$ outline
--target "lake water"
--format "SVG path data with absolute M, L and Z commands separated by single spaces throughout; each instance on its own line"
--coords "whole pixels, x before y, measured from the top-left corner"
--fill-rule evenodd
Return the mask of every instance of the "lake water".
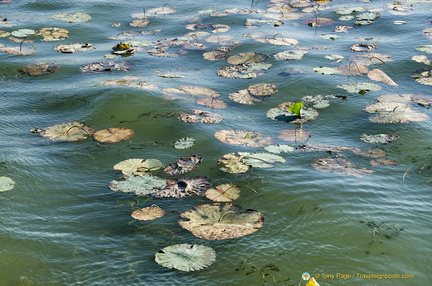
M 31 55 L 0 54 L 1 81 L 0 146 L 0 176 L 9 177 L 16 183 L 14 189 L 0 193 L 0 285 L 305 285 L 301 274 L 308 271 L 322 285 L 427 285 L 431 283 L 431 228 L 432 124 L 430 119 L 407 123 L 374 123 L 364 109 L 384 94 L 431 94 L 430 86 L 419 83 L 412 76 L 415 71 L 430 68 L 430 64 L 411 60 L 414 55 L 432 56 L 415 48 L 432 43 L 424 29 L 431 28 L 431 1 L 400 1 L 401 7 L 390 1 L 333 1 L 319 4 L 292 1 L 282 7 L 297 6 L 300 19 L 283 20 L 283 25 L 261 23 L 255 28 L 244 26 L 247 19 L 274 20 L 268 17 L 270 1 L 172 1 L 165 8 L 175 8 L 175 13 L 156 16 L 147 14 L 151 24 L 145 27 L 130 27 L 131 14 L 163 6 L 166 1 L 86 1 L 16 0 L 0 4 L 0 16 L 8 19 L 0 25 L 0 31 L 11 32 L 21 29 L 62 28 L 69 30 L 69 38 L 59 41 L 42 41 L 40 36 L 28 36 L 34 43 L 22 42 L 22 49 L 37 50 Z M 111 169 L 119 162 L 131 158 L 158 159 L 166 166 L 193 152 L 202 156 L 202 164 L 184 177 L 206 176 L 215 185 L 228 182 L 242 187 L 241 197 L 233 203 L 262 212 L 265 226 L 250 235 L 223 240 L 207 240 L 196 237 L 178 225 L 179 214 L 201 204 L 212 203 L 205 196 L 161 199 L 111 191 L 110 181 L 119 179 L 120 173 Z M 235 152 L 267 152 L 261 147 L 247 147 L 223 143 L 214 138 L 214 133 L 225 129 L 254 131 L 274 138 L 274 144 L 301 145 L 306 144 L 385 150 L 385 158 L 396 161 L 397 165 L 370 166 L 371 159 L 351 152 L 308 152 L 296 151 L 280 154 L 287 162 L 274 164 L 275 168 L 253 168 L 246 173 L 232 174 L 220 171 L 217 161 L 225 154 Z M 185 27 L 191 24 L 224 24 L 230 27 L 229 31 L 213 33 L 211 28 L 204 29 L 209 34 L 202 38 L 196 34 L 185 37 L 208 45 L 205 50 L 190 50 L 178 57 L 157 57 L 146 53 L 153 47 L 139 47 L 133 56 L 113 59 L 133 63 L 129 71 L 82 74 L 79 67 L 92 63 L 108 61 L 105 57 L 119 41 L 136 40 L 157 44 L 159 39 L 180 37 L 193 31 Z M 211 61 L 204 59 L 203 52 L 217 49 L 217 44 L 206 42 L 206 37 L 230 35 L 242 44 L 228 53 L 254 52 L 266 54 L 271 67 L 254 79 L 226 79 L 215 74 L 217 70 L 228 65 L 227 60 Z M 289 142 L 278 138 L 279 131 L 301 127 L 266 117 L 267 111 L 283 102 L 298 102 L 306 95 L 339 95 L 347 98 L 329 98 L 330 106 L 318 110 L 320 116 L 300 126 L 313 133 L 308 142 Z M 41 128 L 72 121 L 82 121 L 98 130 L 117 126 L 131 128 L 136 132 L 131 139 L 116 143 L 101 143 L 91 139 L 74 142 L 57 142 L 30 132 L 31 128 Z M 207 268 L 192 273 L 161 267 L 154 260 L 155 254 L 164 247 L 181 243 L 195 243 L 212 247 L 217 253 L 216 261 Z M 391 85 L 369 79 L 367 75 L 331 75 L 314 72 L 315 67 L 349 66 L 351 56 L 363 54 L 350 51 L 349 46 L 361 43 L 376 44 L 373 52 L 391 56 L 393 61 L 368 66 L 369 70 L 380 69 L 399 85 Z M 162 90 L 183 85 L 203 86 L 218 92 L 228 108 L 214 109 L 183 99 L 167 100 Z M 229 95 L 259 82 L 277 84 L 277 93 L 252 106 L 230 100 Z M 320 158 L 342 158 L 358 166 L 375 172 L 362 177 L 318 170 L 311 165 Z M 223 121 L 216 124 L 186 123 L 177 119 L 178 112 L 199 109 L 223 115 Z M 371 25 L 354 25 L 359 12 L 350 14 L 354 18 L 343 21 L 335 10 L 344 7 L 360 7 L 380 15 Z M 100 82 L 132 75 L 158 87 L 150 90 L 124 86 L 101 86 Z M 155 204 L 165 210 L 165 216 L 151 221 L 136 221 L 131 216 L 132 211 Z M 24 65 L 43 63 L 58 63 L 62 68 L 50 74 L 34 77 L 21 72 Z M 53 50 L 54 45 L 89 42 L 98 48 L 86 52 L 65 54 Z M 382 89 L 361 94 L 336 87 L 349 82 L 365 82 L 377 84 Z M 74 23 L 52 19 L 53 14 L 87 12 L 91 17 L 91 21 Z M 387 144 L 360 141 L 362 134 L 384 134 L 399 135 L 401 139 Z M 285 50 L 308 52 L 301 60 L 278 61 L 272 55 Z M 287 46 L 256 42 L 253 37 L 297 39 L 298 44 Z M 196 144 L 188 149 L 174 149 L 173 142 L 186 137 L 195 138 Z M 317 27 L 301 21 L 318 18 L 333 19 L 334 23 Z M 0 38 L 0 44 L 9 47 L 20 47 L 6 36 Z M 428 116 L 432 115 L 428 107 L 412 104 L 414 109 Z M 345 61 L 338 63 L 324 57 L 335 54 L 343 56 Z M 250 13 L 213 14 L 236 8 Z M 181 74 L 182 78 L 163 78 L 162 73 Z M 334 32 L 335 26 L 352 26 L 345 32 Z M 286 73 L 287 68 L 303 69 L 306 73 Z M 170 47 L 169 51 L 180 52 L 181 47 Z M 156 34 L 136 32 L 159 30 Z

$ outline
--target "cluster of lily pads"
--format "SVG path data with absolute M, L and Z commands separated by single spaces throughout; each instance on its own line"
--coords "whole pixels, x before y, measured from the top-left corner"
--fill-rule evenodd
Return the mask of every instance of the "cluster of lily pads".
M 227 33 L 230 29 L 228 25 L 216 23 L 208 24 L 201 20 L 184 26 L 189 32 L 181 36 L 148 41 L 145 36 L 158 34 L 161 30 L 148 30 L 153 18 L 163 15 L 167 18 L 177 11 L 170 4 L 132 14 L 128 30 L 108 38 L 116 42 L 104 56 L 106 60 L 83 65 L 80 69 L 81 74 L 91 74 L 115 71 L 127 72 L 134 66 L 128 59 L 143 53 L 155 57 L 181 57 L 192 51 L 202 53 L 203 59 L 210 61 L 226 61 L 226 65 L 216 70 L 214 74 L 225 79 L 247 79 L 258 78 L 273 66 L 271 61 L 301 61 L 315 50 L 325 50 L 329 48 L 315 45 L 301 46 L 299 40 L 282 34 L 268 35 L 259 31 L 262 26 L 282 27 L 287 21 L 301 21 L 297 23 L 317 28 L 334 24 L 334 19 L 320 17 L 320 12 L 331 9 L 330 1 L 288 0 L 269 1 L 267 10 L 251 9 L 201 10 L 198 18 L 215 19 L 232 15 L 247 15 L 244 25 L 247 30 L 242 39 L 235 39 Z M 240 197 L 240 187 L 230 184 L 213 185 L 206 177 L 187 177 L 183 175 L 196 169 L 202 159 L 200 155 L 190 154 L 167 164 L 157 159 L 132 158 L 117 163 L 113 169 L 122 173 L 120 178 L 111 182 L 109 186 L 111 190 L 159 199 L 164 198 L 183 198 L 193 196 L 204 196 L 215 202 L 200 205 L 182 213 L 178 222 L 180 226 L 199 238 L 209 240 L 227 239 L 251 234 L 263 226 L 263 215 L 258 211 L 244 209 L 230 202 Z M 264 148 L 250 153 L 244 150 L 223 155 L 217 162 L 220 171 L 234 174 L 247 173 L 252 169 L 271 168 L 286 162 L 282 154 L 293 152 L 320 152 L 334 155 L 314 160 L 312 167 L 320 171 L 363 177 L 375 171 L 355 166 L 341 152 L 372 158 L 370 166 L 397 165 L 383 150 L 375 149 L 364 151 L 357 148 L 311 144 L 305 143 L 313 136 L 312 132 L 304 129 L 303 125 L 318 118 L 320 110 L 327 108 L 336 100 L 347 100 L 347 95 L 306 95 L 297 100 L 280 103 L 267 111 L 266 116 L 284 126 L 286 122 L 299 126 L 280 131 L 276 138 L 293 144 L 275 144 L 275 137 L 250 130 L 223 129 L 215 132 L 214 137 L 221 142 L 243 148 Z M 278 93 L 276 83 L 264 82 L 251 85 L 244 89 L 232 91 L 227 97 L 233 102 L 226 102 L 220 93 L 209 88 L 195 85 L 181 85 L 160 90 L 161 95 L 167 100 L 191 101 L 203 107 L 210 107 L 212 111 L 196 109 L 176 114 L 178 120 L 189 123 L 217 124 L 223 121 L 224 117 L 213 110 L 227 108 L 231 104 L 256 105 Z M 342 55 L 330 54 L 325 57 L 331 64 L 312 68 L 312 72 L 325 75 L 356 75 L 366 77 L 376 82 L 394 86 L 399 85 L 377 65 L 393 62 L 392 56 L 376 52 L 380 44 L 362 41 L 348 47 L 353 55 L 347 59 Z M 432 96 L 421 94 L 390 94 L 377 97 L 377 102 L 363 109 L 370 114 L 369 121 L 376 123 L 405 123 L 423 121 L 429 118 L 426 113 L 432 102 Z M 31 131 L 53 141 L 78 141 L 92 138 L 99 142 L 113 143 L 130 139 L 135 134 L 131 128 L 113 127 L 100 131 L 77 121 L 53 125 L 42 129 L 36 128 Z M 46 27 L 38 30 L 28 29 L 11 30 L 15 23 L 2 20 L 0 34 L 0 38 L 7 38 L 13 46 L 0 45 L 0 52 L 23 56 L 36 53 L 35 41 L 64 41 L 72 36 L 67 29 L 56 27 Z M 186 271 L 200 270 L 212 264 L 216 258 L 216 253 L 211 247 L 194 244 L 177 244 L 162 249 L 155 257 L 156 262 L 165 267 Z M 383 7 L 382 11 L 368 10 L 362 7 L 347 7 L 334 10 L 334 15 L 348 24 L 335 26 L 332 34 L 321 34 L 320 38 L 334 41 L 350 31 L 380 21 L 380 12 L 408 14 L 411 8 L 396 2 Z M 99 86 L 125 86 L 138 89 L 159 90 L 158 86 L 135 75 L 100 81 Z M 382 90 L 380 84 L 367 82 L 350 82 L 336 86 L 347 93 L 358 94 Z M 424 70 L 416 71 L 413 76 L 419 84 L 432 85 L 430 61 L 424 54 L 413 56 L 412 60 L 425 65 Z M 23 66 L 22 71 L 31 76 L 40 76 L 56 72 L 62 67 L 56 63 L 39 63 Z M 235 49 L 250 40 L 263 45 L 273 45 L 282 49 L 272 54 L 266 54 L 254 51 L 235 53 Z M 66 54 L 91 51 L 98 48 L 91 43 L 72 43 L 53 46 L 54 51 Z M 163 216 L 164 211 L 155 204 L 132 212 L 132 217 L 137 220 L 149 220 Z M 86 12 L 53 14 L 52 19 L 69 23 L 82 23 L 92 20 Z M 360 139 L 371 144 L 387 144 L 399 139 L 398 134 L 363 134 Z M 196 141 L 192 138 L 183 138 L 173 143 L 176 149 L 189 149 Z M 0 176 L 0 192 L 10 190 L 15 183 L 9 178 Z M 180 73 L 165 73 L 158 71 L 158 76 L 166 78 L 178 78 L 186 76 Z M 415 50 L 428 54 L 432 54 L 432 45 L 418 45 Z M 311 72 L 289 67 L 281 76 Z M 430 28 L 423 31 L 425 37 L 431 38 L 432 32 Z M 122 23 L 113 23 L 112 27 L 122 27 Z

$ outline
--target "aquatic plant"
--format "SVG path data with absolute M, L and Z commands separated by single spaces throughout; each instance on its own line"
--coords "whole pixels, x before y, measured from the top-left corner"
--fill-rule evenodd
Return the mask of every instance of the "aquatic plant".
M 169 268 L 173 268 L 179 270 L 188 272 L 200 270 L 209 266 L 216 260 L 216 252 L 210 247 L 202 245 L 192 244 L 179 244 L 166 247 L 160 250 L 155 256 L 155 261 L 164 267 Z

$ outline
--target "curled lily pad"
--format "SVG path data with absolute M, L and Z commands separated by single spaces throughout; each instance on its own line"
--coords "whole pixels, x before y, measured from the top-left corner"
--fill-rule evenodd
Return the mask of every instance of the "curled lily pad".
M 370 71 L 367 74 L 370 79 L 377 81 L 383 82 L 387 84 L 397 86 L 398 84 L 393 81 L 390 77 L 381 70 L 379 69 L 374 69 Z
M 245 156 L 241 159 L 243 163 L 244 163 L 253 167 L 258 168 L 271 168 L 275 166 L 272 163 L 278 162 L 276 163 L 284 163 L 286 160 L 282 157 L 281 156 L 269 153 L 252 153 Z
M 56 27 L 50 27 L 48 28 L 44 28 L 37 30 L 37 31 L 36 35 L 44 37 L 40 40 L 42 41 L 60 41 L 69 38 L 69 31 L 65 29 Z
M 311 165 L 316 169 L 324 172 L 337 173 L 345 175 L 349 175 L 357 177 L 363 177 L 370 174 L 374 172 L 374 171 L 363 168 L 356 168 L 357 166 L 346 160 L 342 158 L 325 158 L 321 159 L 318 159 Z
M 429 68 L 425 68 L 427 69 L 417 70 L 412 76 L 414 79 L 415 77 L 416 82 L 426 85 L 432 85 L 432 70 Z
M 259 212 L 251 209 L 243 210 L 240 206 L 229 203 L 226 204 L 215 203 L 211 204 L 205 204 L 197 206 L 181 214 L 180 217 L 186 220 L 178 220 L 181 227 L 191 232 L 196 236 L 203 239 L 216 240 L 226 239 L 248 235 L 255 232 L 263 226 L 263 215 Z
M 153 194 L 155 197 L 162 198 L 172 197 L 177 198 L 182 198 L 196 195 L 199 196 L 203 196 L 205 192 L 211 184 L 211 182 L 207 178 L 203 177 L 196 177 L 192 178 L 186 178 L 175 180 L 167 180 L 167 186 L 163 189 Z
M 219 69 L 216 72 L 217 75 L 224 78 L 241 79 L 248 79 L 255 78 L 262 75 L 262 71 L 271 68 L 272 64 L 265 62 L 261 62 L 257 63 L 250 63 L 235 65 L 226 66 Z
M 128 193 L 134 193 L 137 195 L 145 195 L 154 193 L 162 189 L 167 185 L 166 181 L 160 178 L 147 174 L 140 176 L 130 176 L 126 177 L 126 180 L 122 181 L 113 180 L 110 184 L 110 189 L 114 191 Z
M 149 206 L 151 207 L 147 207 L 134 211 L 131 215 L 134 219 L 139 220 L 152 220 L 161 217 L 165 214 L 165 211 L 159 207 L 157 206 Z
M 277 60 L 300 60 L 302 59 L 304 55 L 308 54 L 308 52 L 304 51 L 288 50 L 286 51 L 285 51 L 277 53 L 274 55 L 272 56 Z
M 15 184 L 14 180 L 11 179 L 11 178 L 3 176 L 1 176 L 0 179 L 0 193 L 3 192 L 8 191 L 14 188 Z
M 132 129 L 123 127 L 113 127 L 111 128 L 97 131 L 94 135 L 95 140 L 100 141 L 98 142 L 114 143 L 126 140 L 132 137 L 135 133 Z
M 268 152 L 273 153 L 278 153 L 276 154 L 283 153 L 287 153 L 291 152 L 295 150 L 295 147 L 287 145 L 281 144 L 278 144 L 274 145 L 270 145 L 263 148 Z
M 299 129 L 286 129 L 279 132 L 278 138 L 279 138 L 286 141 L 300 142 L 304 142 L 308 140 L 311 136 L 311 132 L 301 128 Z
M 350 50 L 353 52 L 369 52 L 377 48 L 377 45 L 369 43 L 359 43 L 350 46 Z
M 209 189 L 205 192 L 205 196 L 211 200 L 213 201 L 220 202 L 230 202 L 239 198 L 240 196 L 240 190 L 238 187 L 231 184 L 222 184 L 210 189 Z
M 201 164 L 202 158 L 202 156 L 195 154 L 191 154 L 177 159 L 176 163 L 172 163 L 162 171 L 167 174 L 172 175 L 184 174 L 191 171 L 195 169 L 200 162 Z
M 51 126 L 44 129 L 35 128 L 30 131 L 36 133 L 38 133 L 42 136 L 49 139 L 56 141 L 77 141 L 84 140 L 91 136 L 95 133 L 95 129 L 93 127 L 87 126 L 82 122 L 73 121 L 75 122 L 62 123 Z
M 426 55 L 416 55 L 411 58 L 412 60 L 417 62 L 427 64 L 427 65 L 431 64 L 431 62 Z
M 163 167 L 163 166 L 162 162 L 156 159 L 128 159 L 123 161 L 122 161 L 114 165 L 113 169 L 121 171 L 124 175 L 143 175 L 150 172 L 155 171 Z
M 362 134 L 360 138 L 364 142 L 373 144 L 380 143 L 385 144 L 393 142 L 399 139 L 400 137 L 400 135 L 380 134 L 371 135 L 367 134 Z
M 178 140 L 174 143 L 174 148 L 179 149 L 186 149 L 192 147 L 195 143 L 196 140 L 193 138 L 186 137 Z
M 249 165 L 245 164 L 242 160 L 243 157 L 248 155 L 251 153 L 243 152 L 238 152 L 234 153 L 231 153 L 225 154 L 222 158 L 218 160 L 219 168 L 223 172 L 236 174 L 241 173 L 245 173 L 252 167 Z
M 62 13 L 51 16 L 52 19 L 64 21 L 71 23 L 79 23 L 86 22 L 91 20 L 91 16 L 89 14 L 80 12 L 75 12 L 77 13 Z
M 222 116 L 218 114 L 212 112 L 195 109 L 194 110 L 193 108 L 192 113 L 181 113 L 178 119 L 184 122 L 193 123 L 199 122 L 202 123 L 209 124 L 213 124 L 218 123 L 222 121 Z
M 68 53 L 83 52 L 92 50 L 96 48 L 92 44 L 84 43 L 78 43 L 74 44 L 68 44 L 58 45 L 53 48 L 55 51 L 63 53 Z
M 52 73 L 60 69 L 60 65 L 59 65 L 55 63 L 42 63 L 38 64 L 35 64 L 27 65 L 23 67 L 23 71 L 31 76 L 40 76 Z
M 216 260 L 216 252 L 210 247 L 202 245 L 192 244 L 176 244 L 164 248 L 159 251 L 155 256 L 155 261 L 162 266 L 168 268 L 173 268 L 182 271 L 188 272 L 193 271 L 200 270 L 209 266 Z
M 85 74 L 95 73 L 102 72 L 110 72 L 114 70 L 118 70 L 124 72 L 129 70 L 132 65 L 132 64 L 126 61 L 119 62 L 109 61 L 107 62 L 103 62 L 93 63 L 85 65 L 80 68 L 80 71 Z
M 272 144 L 274 140 L 271 136 L 265 136 L 259 133 L 254 131 L 236 130 L 222 130 L 215 132 L 214 137 L 218 140 L 224 143 L 231 145 L 235 145 L 253 147 L 262 147 L 267 146 Z
M 345 57 L 341 55 L 334 54 L 330 54 L 332 55 L 328 55 L 324 57 L 329 60 L 334 61 L 337 63 L 340 63 L 344 61 Z
M 352 93 L 356 93 L 365 94 L 366 92 L 373 91 L 378 91 L 382 89 L 379 85 L 373 83 L 363 82 L 350 82 L 346 84 L 338 85 L 337 87 L 345 90 L 348 92 Z

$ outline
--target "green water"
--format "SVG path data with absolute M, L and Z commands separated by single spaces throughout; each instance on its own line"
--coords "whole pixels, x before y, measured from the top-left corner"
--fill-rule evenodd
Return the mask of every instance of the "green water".
M 177 13 L 152 18 L 149 27 L 130 27 L 131 15 L 149 8 L 162 7 L 166 1 L 78 1 L 63 3 L 56 1 L 16 1 L 0 4 L 0 14 L 15 26 L 0 29 L 10 32 L 23 28 L 61 27 L 71 31 L 68 39 L 56 42 L 44 42 L 35 37 L 36 53 L 26 56 L 1 53 L 0 174 L 16 181 L 15 189 L 0 194 L 0 285 L 265 285 L 306 285 L 301 279 L 303 271 L 315 275 L 320 285 L 428 285 L 431 281 L 431 205 L 430 200 L 432 120 L 403 124 L 382 124 L 370 122 L 364 108 L 383 94 L 431 93 L 430 86 L 419 84 L 410 75 L 428 65 L 410 60 L 413 55 L 430 55 L 415 50 L 416 46 L 432 43 L 422 31 L 430 26 L 432 4 L 428 1 L 404 4 L 406 15 L 394 15 L 390 1 L 331 1 L 327 8 L 319 11 L 319 16 L 334 19 L 333 25 L 312 28 L 298 20 L 285 21 L 281 28 L 265 24 L 255 30 L 244 27 L 245 19 L 266 19 L 264 13 L 230 14 L 221 18 L 197 12 L 204 9 L 223 11 L 230 8 L 267 10 L 269 2 L 228 1 L 206 2 L 184 1 L 172 3 Z M 241 196 L 234 202 L 246 209 L 259 210 L 264 216 L 264 226 L 252 235 L 219 241 L 199 239 L 177 225 L 179 214 L 199 204 L 211 203 L 205 196 L 180 199 L 157 199 L 110 191 L 109 183 L 120 175 L 111 168 L 118 162 L 131 158 L 155 158 L 167 165 L 190 153 L 201 154 L 203 162 L 185 177 L 205 176 L 216 184 L 227 182 L 243 186 Z M 345 152 L 339 154 L 358 166 L 376 172 L 362 178 L 316 170 L 311 165 L 317 159 L 336 156 L 325 152 L 296 152 L 281 154 L 287 161 L 270 169 L 254 168 L 246 174 L 227 174 L 218 169 L 217 160 L 229 152 L 264 152 L 263 148 L 233 146 L 217 141 L 212 134 L 223 129 L 252 130 L 275 138 L 275 144 L 297 145 L 277 138 L 279 131 L 299 126 L 266 118 L 267 110 L 287 101 L 299 101 L 304 95 L 346 95 L 348 100 L 332 99 L 329 107 L 320 109 L 318 119 L 302 124 L 313 135 L 307 143 L 367 149 L 381 148 L 387 152 L 386 157 L 398 162 L 397 166 L 370 167 L 368 158 Z M 216 70 L 227 65 L 226 60 L 206 61 L 201 51 L 190 51 L 179 58 L 158 58 L 146 53 L 144 48 L 131 57 L 121 58 L 134 64 L 130 71 L 82 75 L 78 68 L 89 63 L 107 61 L 104 57 L 119 40 L 107 39 L 124 31 L 145 31 L 161 29 L 157 35 L 136 35 L 134 39 L 155 42 L 159 39 L 180 36 L 192 32 L 184 27 L 189 23 L 226 24 L 232 28 L 226 34 L 243 43 L 229 54 L 252 51 L 271 55 L 294 47 L 258 43 L 243 34 L 258 33 L 272 36 L 278 33 L 298 40 L 301 47 L 323 46 L 329 49 L 311 49 L 300 61 L 278 61 L 270 57 L 271 68 L 255 79 L 225 79 L 216 75 Z M 324 75 L 312 72 L 317 66 L 338 66 L 323 57 L 332 53 L 345 56 L 344 66 L 349 64 L 349 45 L 364 42 L 366 37 L 379 46 L 374 52 L 391 55 L 393 62 L 369 67 L 383 69 L 399 86 L 376 82 L 383 89 L 362 95 L 343 91 L 335 86 L 351 81 L 372 82 L 367 76 Z M 82 121 L 98 130 L 116 126 L 132 128 L 136 134 L 131 139 L 117 143 L 99 143 L 91 139 L 77 142 L 55 142 L 28 131 L 70 121 Z M 197 243 L 215 248 L 217 261 L 206 269 L 188 273 L 160 267 L 153 258 L 161 248 L 178 243 Z M 228 105 L 226 109 L 213 109 L 183 100 L 167 101 L 161 89 L 181 85 L 198 85 L 216 90 Z M 228 95 L 251 85 L 265 82 L 277 84 L 278 93 L 255 105 L 245 105 L 229 100 Z M 352 21 L 340 21 L 333 11 L 338 7 L 359 7 L 381 12 L 373 25 L 355 26 Z M 221 114 L 224 120 L 217 124 L 184 123 L 165 114 L 197 108 Z M 156 90 L 97 85 L 103 80 L 120 78 L 127 75 L 139 75 L 147 82 L 159 86 Z M 23 65 L 56 61 L 62 69 L 47 75 L 34 78 L 19 71 Z M 154 221 L 134 221 L 130 215 L 133 210 L 156 204 L 165 210 L 165 216 Z M 84 53 L 62 54 L 51 49 L 57 44 L 92 43 L 98 48 Z M 359 139 L 363 133 L 372 134 L 387 133 L 400 135 L 401 139 L 389 144 L 368 144 Z M 91 22 L 69 23 L 51 19 L 52 14 L 84 12 L 92 16 Z M 368 221 L 404 229 L 389 239 L 379 234 L 374 237 L 373 229 L 361 221 Z M 334 25 L 353 25 L 351 29 L 333 41 L 320 38 L 321 34 L 333 34 Z M 360 275 L 383 274 L 413 275 L 411 279 L 362 279 Z M 179 150 L 173 147 L 174 141 L 186 137 L 195 137 L 196 143 L 191 149 Z M 308 73 L 281 76 L 285 68 L 302 68 Z M 161 78 L 157 71 L 185 74 L 185 78 Z M 6 38 L 0 38 L 0 45 L 17 46 Z M 335 275 L 339 274 L 355 276 L 347 281 Z M 430 116 L 430 110 L 424 107 L 418 110 Z M 395 20 L 408 21 L 403 25 L 393 24 Z M 308 18 L 318 15 L 312 12 L 303 17 Z M 111 23 L 121 23 L 121 27 L 112 27 Z

